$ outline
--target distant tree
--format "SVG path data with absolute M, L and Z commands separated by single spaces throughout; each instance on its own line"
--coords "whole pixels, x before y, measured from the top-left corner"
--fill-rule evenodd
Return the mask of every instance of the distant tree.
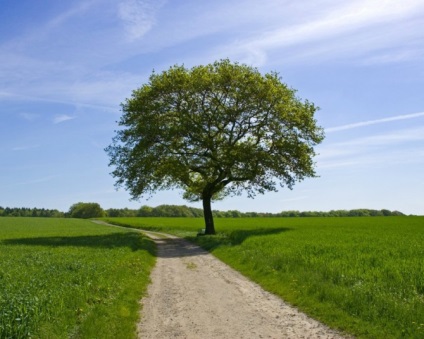
M 191 212 L 193 217 L 202 217 L 203 215 L 203 210 L 199 208 L 189 207 L 189 209 Z
M 298 217 L 299 215 L 299 211 L 294 211 L 295 210 L 291 211 L 288 211 L 288 216 L 291 217 Z
M 123 216 L 121 214 L 121 210 L 119 209 L 114 208 L 110 208 L 105 211 L 107 216 L 110 217 L 119 217 Z
M 357 210 L 351 210 L 348 212 L 348 216 L 352 217 L 357 216 L 361 216 L 361 212 Z
M 214 217 L 218 218 L 222 218 L 225 217 L 225 212 L 217 210 L 213 210 L 212 212 Z
M 105 213 L 98 203 L 90 203 L 78 202 L 80 203 L 73 204 L 70 208 L 68 214 L 69 217 L 74 218 L 81 218 L 86 219 L 91 218 L 104 217 Z
M 182 66 L 175 66 L 160 74 L 152 73 L 147 84 L 134 91 L 132 97 L 122 104 L 123 115 L 118 123 L 122 127 L 117 131 L 112 144 L 106 150 L 110 158 L 110 165 L 115 167 L 112 175 L 117 179 L 116 186 L 124 186 L 134 198 L 164 189 L 180 188 L 185 191 L 184 198 L 193 201 L 202 200 L 207 235 L 215 233 L 210 201 L 246 191 L 249 197 L 268 191 L 276 191 L 277 184 L 292 188 L 296 181 L 315 176 L 313 159 L 315 146 L 323 140 L 323 130 L 317 126 L 314 117 L 317 108 L 310 102 L 301 100 L 295 95 L 295 91 L 283 83 L 277 73 L 262 74 L 255 68 L 224 60 L 211 64 L 187 69 Z
M 137 210 L 133 209 L 124 208 L 119 209 L 115 208 L 110 208 L 105 211 L 105 214 L 109 217 L 134 217 L 138 216 Z
M 381 211 L 374 210 L 370 210 L 369 214 L 371 215 L 369 216 L 382 216 L 383 214 L 382 215 Z
M 236 210 L 232 210 L 228 211 L 229 215 L 233 218 L 240 218 L 242 216 L 240 212 Z
M 50 217 L 59 218 L 64 217 L 64 213 L 55 209 L 53 210 L 51 210 L 50 213 Z
M 152 207 L 148 207 L 150 206 L 143 205 L 138 211 L 137 214 L 137 216 L 144 217 L 150 217 L 152 214 Z

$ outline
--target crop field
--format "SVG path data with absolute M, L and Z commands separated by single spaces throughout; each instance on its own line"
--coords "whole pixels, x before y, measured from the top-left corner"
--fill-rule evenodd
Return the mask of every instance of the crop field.
M 194 237 L 203 225 L 203 220 L 195 218 L 111 218 L 109 222 L 129 226 L 172 233 L 189 238 L 209 250 L 220 259 L 269 290 L 313 317 L 333 327 L 362 338 L 424 338 L 424 217 L 352 217 L 348 218 L 253 218 L 215 219 L 217 235 Z
M 99 225 L 87 220 L 42 218 L 0 218 L 0 338 L 130 338 L 135 337 L 136 325 L 139 314 L 139 301 L 147 286 L 151 269 L 155 261 L 155 244 L 138 232 Z

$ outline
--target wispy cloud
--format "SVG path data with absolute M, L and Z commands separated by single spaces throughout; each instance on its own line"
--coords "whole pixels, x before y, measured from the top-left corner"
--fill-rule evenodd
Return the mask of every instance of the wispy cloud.
M 424 164 L 424 149 L 417 147 L 398 150 L 382 150 L 376 151 L 362 150 L 355 153 L 356 154 L 347 153 L 339 157 L 335 157 L 331 159 L 318 159 L 317 164 L 318 170 L 333 169 L 347 168 L 350 170 L 360 168 L 371 169 L 369 168 L 377 167 L 382 169 L 397 165 L 408 166 L 415 164 Z
M 334 143 L 322 148 L 320 152 L 322 156 L 327 156 L 332 157 L 340 155 L 348 155 L 353 153 L 362 152 L 363 148 L 370 150 L 372 147 L 391 146 L 395 144 L 409 143 L 424 140 L 424 126 L 404 129 L 401 130 L 370 136 L 353 139 L 342 142 Z M 424 149 L 424 144 L 422 146 Z
M 396 116 L 387 118 L 372 120 L 361 122 L 344 125 L 335 127 L 326 128 L 324 132 L 328 133 L 346 130 L 362 127 L 389 122 L 397 121 L 401 120 L 412 119 L 422 117 L 424 116 L 424 112 L 418 112 L 420 113 L 416 113 Z
M 0 97 L 5 98 L 7 98 L 11 96 L 11 94 L 7 92 L 0 91 Z
M 420 156 L 424 153 L 424 125 L 423 127 L 409 128 L 385 133 L 381 133 L 377 135 L 351 139 L 346 141 L 322 146 L 319 150 L 319 155 L 317 158 L 318 168 L 322 169 L 346 167 L 354 168 L 367 166 L 371 164 L 377 164 L 382 167 L 396 164 L 419 163 L 424 163 L 424 157 Z
M 155 16 L 158 9 L 164 5 L 165 1 L 161 0 L 154 1 L 150 0 L 127 0 L 120 3 L 118 15 L 123 22 L 127 33 L 127 37 L 129 41 L 134 41 L 144 36 L 152 27 L 155 24 L 156 20 Z
M 323 54 L 323 43 L 331 47 L 336 40 L 337 50 L 327 49 L 328 54 L 334 57 L 353 49 L 355 54 L 373 51 L 391 46 L 404 45 L 406 40 L 423 40 L 417 27 L 409 23 L 423 15 L 424 3 L 418 0 L 408 0 L 401 2 L 395 0 L 375 1 L 361 0 L 363 1 L 330 3 L 322 1 L 323 9 L 314 17 L 309 15 L 306 20 L 299 20 L 286 24 L 280 25 L 276 28 L 244 40 L 230 48 L 234 54 L 248 54 L 254 51 L 260 56 L 260 60 L 264 60 L 263 54 L 278 49 L 298 48 L 302 45 L 302 51 L 296 50 L 296 55 L 300 54 L 313 55 L 313 51 Z M 397 56 L 399 61 L 416 54 L 409 51 L 404 51 Z M 378 42 L 371 37 L 378 36 Z M 388 30 L 392 32 L 396 34 L 387 34 Z M 343 39 L 342 45 L 339 39 Z M 387 55 L 385 61 L 389 60 Z
M 17 183 L 17 185 L 23 185 L 34 184 L 48 182 L 53 180 L 61 176 L 59 175 L 50 175 L 52 176 L 43 177 L 35 179 Z
M 296 201 L 303 200 L 308 198 L 308 196 L 300 196 L 296 197 L 283 199 L 280 199 L 279 202 L 291 202 Z
M 385 64 L 394 63 L 404 62 L 420 58 L 424 55 L 424 48 L 417 48 L 415 49 L 402 51 L 404 50 L 396 51 L 391 50 L 387 51 L 382 51 L 377 55 L 375 55 L 365 58 L 362 62 L 363 65 Z
M 139 44 L 124 44 L 122 25 L 117 24 L 117 5 L 114 1 L 84 0 L 69 4 L 67 10 L 46 19 L 44 24 L 36 25 L 31 29 L 20 35 L 10 36 L 0 43 L 0 98 L 13 100 L 23 98 L 22 93 L 30 100 L 59 102 L 72 105 L 110 106 L 116 111 L 121 101 L 131 93 L 132 87 L 122 89 L 128 82 L 128 78 L 137 77 L 138 83 L 141 76 L 131 69 L 131 74 L 115 70 L 106 73 L 107 65 L 121 62 L 125 58 L 138 53 Z M 156 12 L 164 1 L 149 1 L 123 0 L 121 4 L 121 19 L 124 23 L 128 37 L 139 38 L 149 30 L 154 23 Z M 89 87 L 90 92 L 81 91 L 82 87 Z
M 50 20 L 46 27 L 50 29 L 54 29 L 68 21 L 76 16 L 82 15 L 83 14 L 95 4 L 97 2 L 94 0 L 84 0 L 76 5 L 75 7 L 72 7 L 68 10 L 62 13 Z
M 38 93 L 39 96 L 35 95 L 23 95 L 19 93 L 5 93 L 5 97 L 9 100 L 30 101 L 39 102 L 54 103 L 70 105 L 80 107 L 84 107 L 103 110 L 104 111 L 116 112 L 117 107 L 112 106 L 113 98 L 110 103 L 103 100 L 96 98 L 105 103 L 105 105 L 93 104 L 88 103 L 83 101 L 88 99 L 89 94 L 85 93 L 84 96 L 81 89 L 82 85 L 72 93 L 77 96 L 78 101 L 74 101 L 69 98 L 69 101 L 67 98 L 57 99 L 45 97 L 42 96 L 44 92 L 42 93 Z M 111 87 L 109 83 L 105 85 L 103 82 L 104 87 L 100 87 L 102 83 L 100 81 L 88 84 L 84 84 L 87 88 L 91 87 L 94 88 L 98 84 L 95 91 L 97 93 L 102 92 L 102 90 L 107 90 L 111 92 L 115 89 L 119 89 L 122 90 L 121 86 Z M 126 93 L 130 93 L 130 88 L 127 84 L 128 89 L 127 89 Z M 72 91 L 72 87 L 68 87 L 69 90 Z M 48 85 L 44 89 L 50 88 Z M 115 104 L 117 102 L 115 99 Z
M 56 115 L 53 119 L 53 123 L 56 124 L 63 123 L 63 122 L 75 119 L 76 118 L 71 116 L 64 114 L 60 115 Z
M 276 51 L 281 54 L 275 60 L 299 59 L 303 57 L 313 60 L 317 53 L 337 58 L 341 53 L 352 55 L 352 50 L 363 51 L 365 42 L 367 48 L 382 48 L 382 54 L 363 57 L 371 63 L 407 60 L 411 57 L 419 57 L 424 51 L 401 51 L 384 48 L 410 39 L 404 39 L 409 33 L 418 46 L 422 46 L 420 30 L 412 25 L 406 27 L 402 24 L 412 18 L 424 8 L 422 1 L 406 0 L 401 3 L 395 0 L 342 2 L 319 0 L 300 5 L 274 0 L 257 1 L 246 0 L 243 7 L 238 2 L 183 3 L 172 6 L 165 6 L 166 0 L 121 0 L 117 2 L 110 1 L 111 6 L 104 6 L 104 1 L 90 1 L 86 0 L 69 6 L 68 10 L 58 14 L 26 35 L 16 36 L 11 41 L 0 46 L 0 82 L 7 84 L 1 89 L 0 97 L 14 100 L 21 92 L 29 97 L 78 105 L 109 106 L 116 111 L 120 102 L 147 77 L 141 72 L 151 72 L 150 65 L 148 70 L 135 67 L 128 71 L 127 62 L 139 54 L 147 55 L 149 51 L 156 51 L 202 37 L 219 39 L 222 43 L 199 44 L 199 50 L 194 53 L 189 52 L 182 58 L 185 64 L 204 62 L 227 57 L 259 66 L 266 63 L 270 53 Z M 383 28 L 401 25 L 403 29 L 395 37 Z M 175 62 L 173 57 L 157 61 L 155 68 Z M 375 36 L 374 28 L 378 29 L 378 37 L 369 42 L 368 29 Z M 84 32 L 84 39 L 78 39 L 79 34 L 69 34 L 69 32 Z M 365 35 L 352 38 L 358 31 Z M 104 27 L 100 34 L 98 27 Z M 67 43 L 62 43 L 65 36 Z
M 17 146 L 12 148 L 13 151 L 24 151 L 34 149 L 40 147 L 40 145 L 25 145 L 21 146 Z
M 39 114 L 31 113 L 20 113 L 20 115 L 23 119 L 28 121 L 32 121 L 36 120 L 39 116 Z

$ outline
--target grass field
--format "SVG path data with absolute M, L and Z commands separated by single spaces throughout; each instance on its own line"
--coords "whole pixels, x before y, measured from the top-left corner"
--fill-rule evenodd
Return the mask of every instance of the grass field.
M 172 233 L 190 238 L 209 250 L 219 258 L 260 284 L 266 289 L 280 296 L 303 311 L 331 326 L 363 338 L 424 338 L 424 217 L 363 217 L 359 218 L 269 218 L 215 219 L 218 235 L 195 238 L 195 233 L 204 226 L 202 219 L 176 218 L 114 218 L 107 221 L 118 224 Z
M 71 219 L 15 218 L 0 218 L 0 338 L 134 338 L 139 309 L 139 301 L 149 281 L 149 273 L 155 262 L 154 245 L 150 240 L 139 233 L 95 224 L 91 221 Z

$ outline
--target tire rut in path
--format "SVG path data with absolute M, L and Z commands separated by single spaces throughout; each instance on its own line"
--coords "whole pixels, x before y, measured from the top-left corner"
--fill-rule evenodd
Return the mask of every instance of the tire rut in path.
M 156 265 L 151 276 L 152 282 L 149 286 L 147 295 L 142 301 L 141 321 L 138 326 L 138 338 L 187 338 L 192 339 L 241 338 L 343 338 L 339 333 L 308 317 L 285 303 L 279 298 L 267 292 L 199 247 L 182 239 L 171 236 L 164 237 L 151 232 L 144 232 L 154 239 L 158 247 L 158 256 Z

